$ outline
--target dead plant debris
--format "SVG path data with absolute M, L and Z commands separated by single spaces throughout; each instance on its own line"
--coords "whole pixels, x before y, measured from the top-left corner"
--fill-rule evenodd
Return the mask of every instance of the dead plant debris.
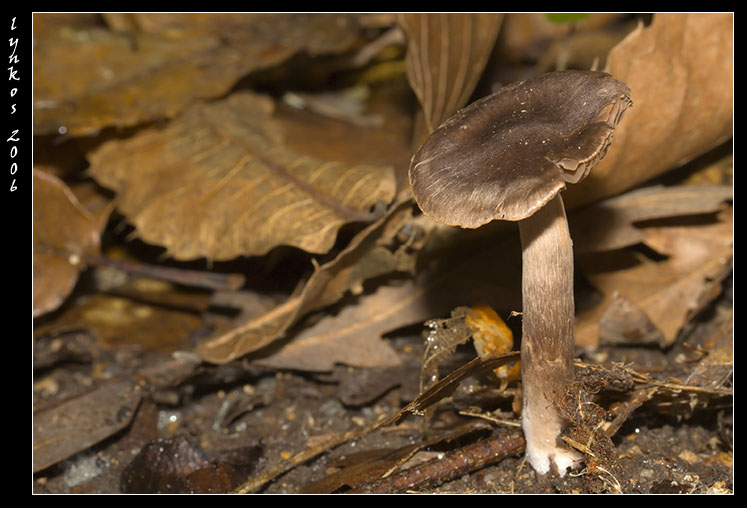
M 33 491 L 37 493 L 733 493 L 733 13 L 598 14 L 570 17 L 529 14 L 322 14 L 38 13 L 34 15 L 33 392 Z M 555 402 L 570 424 L 561 439 L 582 456 L 580 468 L 564 476 L 537 476 L 525 459 L 520 417 L 521 247 L 514 226 L 504 223 L 466 230 L 438 225 L 414 205 L 407 176 L 411 158 L 425 137 L 458 110 L 504 86 L 544 71 L 602 68 L 630 87 L 634 105 L 618 125 L 611 150 L 584 182 L 564 193 L 576 259 L 576 376 Z

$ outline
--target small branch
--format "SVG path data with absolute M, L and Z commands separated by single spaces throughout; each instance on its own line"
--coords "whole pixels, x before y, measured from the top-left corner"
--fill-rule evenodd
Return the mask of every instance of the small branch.
M 632 372 L 633 375 L 636 382 L 643 383 L 649 385 L 663 388 L 674 391 L 686 391 L 728 396 L 733 396 L 733 391 L 728 389 L 720 388 L 711 388 L 687 385 L 683 384 L 662 382 L 656 381 L 649 378 L 636 372 Z
M 696 386 L 678 383 L 656 381 L 649 376 L 627 367 L 623 367 L 632 377 L 634 382 L 647 385 L 663 388 L 674 391 L 686 391 L 713 394 L 714 395 L 733 396 L 733 390 L 722 388 L 712 388 Z M 574 362 L 574 365 L 579 368 L 592 367 L 602 367 L 599 365 L 595 365 L 582 362 Z
M 514 427 L 521 427 L 521 423 L 517 421 L 514 421 L 496 418 L 490 415 L 476 412 L 466 411 L 459 411 L 459 415 L 469 416 L 484 419 L 491 422 L 498 424 L 503 425 Z
M 350 59 L 349 64 L 350 68 L 360 68 L 370 63 L 381 51 L 390 46 L 399 45 L 404 46 L 406 43 L 406 38 L 399 26 L 395 26 L 363 47 Z
M 93 255 L 83 254 L 80 258 L 80 262 L 89 265 L 104 267 L 111 267 L 137 275 L 150 277 L 192 287 L 199 287 L 209 289 L 235 291 L 244 285 L 245 279 L 242 274 L 225 274 L 201 271 L 188 270 L 179 268 L 146 264 L 135 261 L 121 261 Z
M 430 460 L 417 466 L 398 472 L 367 485 L 348 491 L 348 493 L 362 493 L 379 494 L 404 492 L 414 489 L 420 489 L 441 484 L 521 452 L 526 445 L 520 431 L 499 436 L 494 436 L 451 452 L 444 453 L 442 457 Z

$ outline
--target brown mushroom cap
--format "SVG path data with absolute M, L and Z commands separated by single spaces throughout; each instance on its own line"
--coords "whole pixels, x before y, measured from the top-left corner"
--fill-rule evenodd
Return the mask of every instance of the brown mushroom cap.
M 459 111 L 445 122 L 430 136 L 413 157 L 410 167 L 410 181 L 415 199 L 423 212 L 438 222 L 469 228 L 476 228 L 494 219 L 521 220 L 531 215 L 556 195 L 566 184 L 579 182 L 605 154 L 610 144 L 613 132 L 624 110 L 632 104 L 628 86 L 603 72 L 572 70 L 545 74 L 509 85 Z

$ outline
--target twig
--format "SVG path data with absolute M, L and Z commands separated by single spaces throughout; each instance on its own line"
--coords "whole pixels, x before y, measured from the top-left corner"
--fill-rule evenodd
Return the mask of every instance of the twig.
M 217 290 L 225 290 L 234 291 L 243 286 L 245 279 L 242 274 L 227 274 L 189 270 L 178 268 L 146 264 L 134 261 L 113 260 L 105 257 L 84 254 L 79 257 L 81 262 L 87 265 L 111 267 L 137 275 L 150 277 L 192 287 L 198 287 Z
M 398 45 L 404 45 L 406 42 L 405 35 L 399 27 L 395 26 L 384 33 L 379 37 L 361 48 L 349 61 L 350 68 L 359 68 L 364 66 L 371 62 L 382 50 L 389 46 Z
M 393 474 L 370 484 L 359 487 L 347 493 L 378 493 L 376 494 L 406 492 L 414 489 L 434 486 L 449 481 L 518 453 L 524 449 L 525 443 L 521 433 L 512 431 L 511 433 L 495 436 L 444 454 L 440 457 L 428 461 L 419 465 Z
M 496 418 L 488 414 L 486 414 L 464 410 L 459 412 L 460 415 L 469 416 L 484 419 L 494 423 L 508 426 L 517 427 L 521 427 L 520 423 L 516 421 L 501 419 Z
M 647 375 L 628 367 L 623 367 L 633 378 L 634 382 L 663 388 L 674 391 L 687 391 L 729 396 L 733 396 L 733 390 L 721 388 L 712 388 L 696 386 L 678 383 L 673 383 L 657 381 L 652 379 Z M 574 365 L 580 368 L 591 367 L 604 367 L 576 361 Z
M 687 391 L 719 395 L 732 396 L 734 391 L 722 388 L 711 388 L 688 385 L 677 383 L 672 383 L 656 381 L 649 378 L 649 377 L 634 371 L 630 371 L 636 382 L 642 383 L 675 391 Z

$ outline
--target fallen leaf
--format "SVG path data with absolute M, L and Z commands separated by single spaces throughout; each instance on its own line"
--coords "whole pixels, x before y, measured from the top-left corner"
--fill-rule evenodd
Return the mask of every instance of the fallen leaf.
M 502 62 L 516 62 L 539 58 L 551 42 L 566 37 L 572 32 L 581 33 L 591 30 L 602 29 L 620 21 L 621 13 L 592 13 L 586 18 L 572 23 L 555 23 L 549 20 L 544 13 L 506 13 L 501 30 L 502 34 L 499 43 Z
M 721 388 L 728 387 L 733 382 L 734 362 L 733 358 L 734 350 L 733 315 L 731 313 L 723 322 L 717 331 L 703 347 L 706 354 L 692 370 L 687 379 L 687 384 L 710 388 Z
M 136 381 L 130 379 L 110 381 L 92 392 L 65 402 L 56 407 L 35 413 L 33 419 L 33 471 L 37 472 L 68 458 L 77 453 L 84 450 L 123 429 L 131 422 L 142 397 L 142 393 Z
M 609 53 L 605 70 L 628 85 L 632 92 L 633 107 L 628 110 L 615 131 L 615 139 L 608 153 L 583 182 L 569 188 L 564 199 L 572 205 L 586 203 L 621 192 L 689 161 L 724 142 L 732 136 L 733 114 L 733 13 L 666 13 L 654 15 L 652 25 L 634 30 Z
M 268 54 L 277 52 L 282 48 L 305 52 L 312 56 L 346 51 L 355 41 L 359 27 L 359 15 L 342 14 L 286 13 L 149 13 L 105 14 L 104 18 L 110 24 L 114 19 L 129 18 L 125 23 L 130 29 L 148 33 L 161 33 L 182 31 L 207 36 L 219 35 L 225 39 L 263 45 L 263 52 Z
M 33 35 L 35 39 L 42 37 L 48 33 L 53 32 L 64 26 L 89 27 L 94 27 L 101 26 L 102 22 L 99 14 L 95 13 L 33 13 Z
M 108 126 L 126 127 L 162 118 L 172 118 L 196 100 L 220 96 L 228 91 L 238 79 L 254 71 L 277 65 L 301 50 L 314 55 L 325 52 L 340 52 L 349 48 L 356 39 L 358 27 L 353 16 L 333 14 L 150 14 L 137 15 L 139 20 L 148 20 L 152 25 L 149 31 L 122 34 L 100 29 L 84 29 L 64 28 L 36 39 L 34 46 L 34 135 L 56 133 L 77 136 L 93 134 Z
M 514 346 L 513 333 L 491 306 L 479 304 L 468 308 L 466 315 L 466 325 L 471 328 L 476 351 L 482 359 L 492 354 L 500 354 L 510 352 Z M 500 392 L 504 391 L 507 386 L 511 381 L 518 380 L 520 376 L 520 362 L 510 365 L 505 365 L 495 369 L 494 373 L 500 381 Z
M 599 345 L 658 345 L 662 347 L 666 347 L 666 342 L 662 333 L 651 321 L 645 312 L 629 300 L 618 293 L 614 292 L 608 305 L 599 319 Z
M 281 129 L 272 117 L 274 103 L 266 97 L 247 92 L 232 95 L 226 100 L 195 106 L 163 130 L 147 129 L 129 140 L 108 142 L 90 156 L 90 172 L 99 183 L 118 192 L 118 208 L 126 215 L 144 241 L 164 246 L 173 258 L 183 260 L 205 257 L 214 260 L 225 260 L 244 255 L 261 255 L 280 245 L 291 245 L 312 253 L 326 253 L 334 243 L 338 229 L 345 223 L 371 220 L 371 207 L 378 203 L 389 203 L 395 193 L 393 169 L 389 166 L 359 165 L 350 166 L 293 153 L 284 147 Z
M 515 308 L 518 293 L 512 288 L 518 288 L 520 272 L 515 270 L 512 262 L 520 261 L 520 249 L 506 251 L 506 239 L 467 259 L 453 260 L 421 271 L 416 278 L 391 280 L 365 294 L 360 295 L 354 303 L 349 303 L 334 317 L 325 318 L 317 325 L 298 333 L 281 349 L 264 358 L 255 361 L 267 366 L 316 370 L 313 366 L 323 365 L 328 371 L 334 361 L 345 356 L 341 362 L 366 361 L 360 354 L 348 349 L 348 341 L 365 341 L 371 347 L 378 346 L 383 334 L 410 325 L 423 322 L 433 316 L 445 315 L 458 305 L 487 302 L 497 308 Z
M 202 319 L 195 313 L 152 304 L 142 303 L 126 298 L 99 293 L 82 299 L 55 320 L 36 329 L 37 335 L 48 334 L 57 334 L 74 330 L 88 330 L 96 336 L 100 345 L 106 347 L 137 345 L 146 350 L 170 352 L 186 347 L 189 336 L 202 326 Z
M 417 240 L 419 229 L 416 223 L 410 223 L 412 205 L 407 201 L 393 207 L 386 215 L 357 234 L 344 250 L 339 253 L 333 260 L 318 268 L 306 283 L 300 293 L 260 316 L 239 325 L 229 331 L 208 339 L 198 344 L 195 351 L 209 362 L 224 363 L 264 347 L 281 337 L 299 318 L 314 310 L 322 308 L 340 300 L 346 292 L 361 293 L 364 280 L 398 271 L 414 271 L 414 254 L 410 249 Z M 409 229 L 411 235 L 405 235 L 404 243 L 397 240 L 400 230 Z
M 554 39 L 537 63 L 534 70 L 535 74 L 570 69 L 597 69 L 605 67 L 607 54 L 633 29 L 635 25 L 622 24 L 615 28 L 606 27 L 595 30 L 581 30 L 569 33 Z
M 358 367 L 392 367 L 400 364 L 399 356 L 381 337 L 391 326 L 387 319 L 392 309 L 373 304 L 386 299 L 368 300 L 365 296 L 360 298 L 364 303 L 357 305 L 347 305 L 336 314 L 327 315 L 313 325 L 292 336 L 292 340 L 284 345 L 276 353 L 253 361 L 259 365 L 273 368 L 294 369 L 308 371 L 331 371 L 337 363 Z M 389 288 L 380 288 L 384 291 Z
M 577 257 L 579 265 L 590 283 L 602 293 L 603 301 L 595 307 L 577 316 L 576 341 L 578 346 L 593 347 L 599 343 L 600 316 L 619 294 L 640 310 L 663 335 L 663 345 L 672 345 L 679 332 L 697 312 L 721 292 L 721 282 L 731 269 L 733 254 L 733 229 L 731 208 L 718 213 L 717 220 L 691 225 L 654 226 L 643 228 L 645 244 L 667 257 L 663 260 L 654 261 L 635 251 L 622 250 Z
M 403 78 L 384 84 L 370 87 L 370 95 L 366 102 L 366 112 L 382 119 L 382 126 L 364 126 L 352 124 L 290 106 L 283 102 L 278 103 L 275 118 L 282 125 L 288 149 L 324 160 L 333 160 L 352 165 L 363 163 L 394 166 L 397 177 L 397 191 L 409 190 L 407 171 L 412 153 L 412 139 L 413 122 L 408 110 L 401 106 L 411 99 L 412 91 Z
M 85 267 L 81 262 L 81 257 L 86 254 L 98 255 L 100 243 L 100 225 L 88 211 L 84 208 L 66 185 L 58 178 L 38 170 L 34 170 L 33 175 L 33 313 L 35 317 L 57 309 L 72 291 L 78 278 L 79 272 Z
M 698 166 L 695 171 L 690 174 L 684 182 L 687 185 L 733 185 L 733 151 L 731 146 L 722 145 L 725 150 L 720 151 L 714 150 L 714 157 L 704 160 L 704 164 Z M 724 153 L 727 149 L 728 153 Z
M 619 196 L 602 201 L 584 209 L 573 212 L 569 219 L 575 254 L 624 248 L 644 241 L 645 234 L 639 223 L 662 218 L 714 213 L 725 207 L 726 202 L 733 198 L 733 190 L 731 186 L 721 185 L 679 185 L 668 187 L 656 185 L 627 192 Z
M 71 183 L 69 187 L 80 203 L 91 215 L 97 224 L 100 232 L 103 233 L 106 227 L 111 214 L 116 209 L 116 204 L 112 198 L 104 194 L 103 190 L 96 183 L 89 179 L 82 181 Z
M 409 39 L 406 60 L 408 79 L 423 108 L 428 132 L 432 132 L 445 120 L 465 104 L 474 90 L 492 50 L 501 24 L 503 14 L 491 13 L 471 13 L 467 14 L 449 13 L 411 13 L 398 15 L 397 20 Z
M 419 389 L 421 393 L 433 384 L 439 380 L 439 366 L 453 354 L 458 346 L 465 343 L 470 339 L 475 328 L 469 326 L 466 321 L 467 312 L 471 308 L 465 307 L 458 307 L 451 311 L 450 317 L 429 319 L 423 325 L 425 329 L 422 334 L 424 341 L 424 350 L 420 372 Z M 425 419 L 429 420 L 431 415 L 427 414 Z M 474 346 L 480 351 L 476 341 Z

